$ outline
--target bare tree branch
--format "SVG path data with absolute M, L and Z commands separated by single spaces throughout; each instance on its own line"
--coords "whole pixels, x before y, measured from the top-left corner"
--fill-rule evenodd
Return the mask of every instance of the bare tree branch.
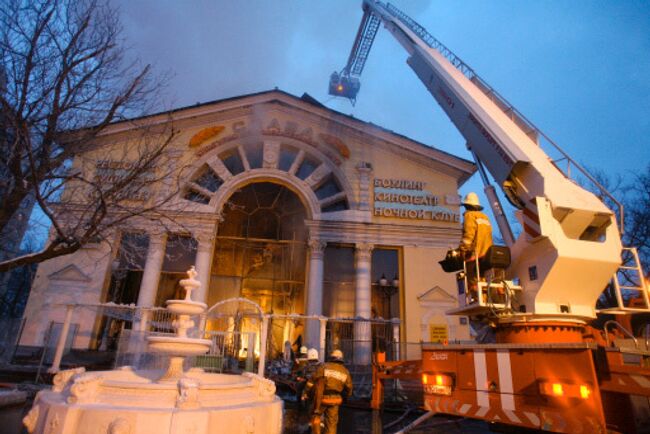
M 109 239 L 114 229 L 132 219 L 165 220 L 164 206 L 177 193 L 173 188 L 163 192 L 159 186 L 172 176 L 169 147 L 175 135 L 171 127 L 154 131 L 144 123 L 132 125 L 130 144 L 122 150 L 106 140 L 106 129 L 116 122 L 141 117 L 158 94 L 163 81 L 152 79 L 150 66 L 124 63 L 125 52 L 120 39 L 121 29 L 117 13 L 106 0 L 0 0 L 0 200 L 0 241 L 11 232 L 17 213 L 28 204 L 36 203 L 52 228 L 48 241 L 40 251 L 20 256 L 0 255 L 0 272 L 16 267 L 72 253 L 87 244 Z

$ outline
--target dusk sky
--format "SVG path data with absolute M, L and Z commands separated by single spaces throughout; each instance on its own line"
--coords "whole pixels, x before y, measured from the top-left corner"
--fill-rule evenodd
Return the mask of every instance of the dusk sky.
M 403 1 L 393 2 L 454 52 L 581 164 L 623 176 L 645 170 L 650 159 L 650 3 L 645 1 L 442 1 Z M 162 110 L 277 88 L 300 97 L 305 91 L 330 108 L 376 124 L 469 160 L 463 139 L 405 62 L 407 54 L 385 29 L 380 29 L 361 79 L 361 88 L 355 108 L 347 100 L 331 98 L 326 92 L 330 73 L 344 66 L 362 15 L 361 0 L 313 1 L 302 0 L 242 1 L 114 0 L 121 11 L 126 42 L 143 63 L 152 63 L 158 71 L 173 74 Z M 473 180 L 462 190 L 480 189 L 479 180 Z

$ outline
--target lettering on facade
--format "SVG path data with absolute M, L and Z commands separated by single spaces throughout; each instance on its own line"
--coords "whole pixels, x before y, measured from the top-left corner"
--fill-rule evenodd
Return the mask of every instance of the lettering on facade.
M 135 201 L 147 201 L 151 196 L 151 191 L 150 184 L 154 178 L 153 171 L 145 172 L 137 166 L 136 162 L 106 160 L 101 160 L 96 162 L 95 182 L 107 188 L 116 183 L 123 182 L 124 179 L 131 175 L 131 171 L 135 170 L 139 171 L 134 180 L 127 186 L 120 188 L 120 195 L 123 199 Z
M 427 220 L 457 222 L 461 220 L 458 212 L 449 209 L 440 205 L 438 196 L 431 193 L 425 189 L 426 183 L 421 181 L 383 178 L 374 178 L 374 186 L 373 199 L 374 197 L 373 212 L 374 216 L 381 217 L 401 218 L 417 220 Z
M 228 142 L 250 136 L 262 134 L 266 136 L 271 136 L 291 138 L 308 144 L 316 148 L 324 154 L 334 163 L 338 165 L 342 163 L 341 157 L 345 158 L 349 158 L 350 152 L 348 148 L 340 139 L 329 134 L 321 133 L 315 133 L 311 127 L 303 127 L 294 121 L 287 121 L 282 124 L 278 119 L 273 118 L 264 126 L 258 128 L 257 124 L 250 125 L 243 121 L 236 121 L 231 126 L 231 133 L 222 137 L 207 145 L 200 148 L 196 151 L 196 155 L 200 157 Z

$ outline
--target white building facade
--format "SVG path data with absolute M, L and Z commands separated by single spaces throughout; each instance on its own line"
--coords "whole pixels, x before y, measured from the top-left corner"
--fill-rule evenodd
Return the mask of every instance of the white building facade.
M 159 226 L 146 219 L 133 219 L 128 226 L 115 232 L 112 242 L 90 245 L 71 255 L 52 259 L 39 266 L 25 314 L 25 325 L 20 344 L 40 347 L 54 326 L 63 322 L 67 304 L 132 303 L 143 307 L 164 306 L 165 300 L 178 296 L 178 281 L 189 265 L 194 264 L 203 287 L 193 297 L 210 305 L 232 297 L 243 297 L 258 303 L 265 313 L 320 315 L 333 318 L 400 319 L 400 341 L 413 343 L 470 337 L 465 318 L 444 315 L 444 311 L 455 306 L 456 288 L 455 276 L 443 272 L 437 263 L 450 246 L 457 246 L 460 235 L 459 187 L 476 170 L 472 163 L 368 123 L 331 111 L 308 97 L 299 98 L 276 90 L 180 109 L 147 118 L 151 123 L 171 122 L 178 133 L 170 151 L 175 176 L 143 195 L 143 199 L 176 188 L 179 193 L 164 207 L 175 223 Z M 75 332 L 71 346 L 82 349 L 98 348 L 107 334 L 95 311 L 78 309 L 72 320 Z M 98 167 L 110 167 L 115 145 L 129 139 L 129 123 L 111 125 L 94 157 Z M 316 325 L 307 325 L 300 338 L 305 344 L 314 339 Z M 369 330 L 355 330 L 355 339 L 366 341 Z M 280 341 L 296 338 L 285 334 Z

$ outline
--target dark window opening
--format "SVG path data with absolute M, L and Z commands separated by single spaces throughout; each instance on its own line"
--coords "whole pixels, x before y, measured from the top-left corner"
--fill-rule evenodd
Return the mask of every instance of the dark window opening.
M 162 271 L 165 272 L 177 272 L 184 273 L 194 264 L 198 242 L 190 236 L 177 234 L 172 234 L 167 237 L 165 257 L 163 262 Z
M 236 175 L 240 173 L 244 172 L 245 169 L 238 151 L 236 147 L 219 155 L 219 157 L 222 161 L 225 167 L 229 170 L 232 175 Z
M 298 150 L 292 147 L 286 146 L 282 146 L 280 150 L 279 161 L 278 168 L 283 171 L 288 172 L 296 158 L 298 153 Z
M 196 184 L 212 192 L 216 192 L 223 182 L 209 166 L 205 165 L 203 168 L 201 173 L 194 181 Z
M 399 301 L 400 282 L 399 271 L 399 251 L 395 249 L 375 248 L 372 253 L 371 275 L 372 291 L 372 316 L 388 319 L 400 316 Z
M 179 284 L 180 280 L 187 278 L 187 271 L 195 262 L 197 247 L 197 241 L 190 236 L 178 234 L 171 234 L 167 237 L 165 256 L 163 262 L 157 294 L 156 301 L 156 306 L 165 306 L 166 301 L 172 299 L 180 299 L 185 297 L 185 292 Z
M 304 180 L 309 177 L 320 164 L 320 162 L 314 159 L 307 157 L 305 157 L 300 166 L 296 174 L 297 177 Z
M 263 164 L 263 143 L 259 142 L 253 144 L 247 145 L 245 149 L 250 168 L 253 169 L 257 168 L 261 168 Z
M 318 199 L 323 199 L 332 196 L 341 192 L 342 190 L 338 184 L 333 176 L 330 176 L 323 184 L 314 191 Z

